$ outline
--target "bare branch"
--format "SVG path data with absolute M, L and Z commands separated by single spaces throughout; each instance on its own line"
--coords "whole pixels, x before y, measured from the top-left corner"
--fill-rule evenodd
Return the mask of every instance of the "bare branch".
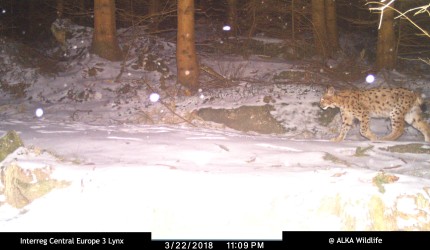
M 370 11 L 377 10 L 377 11 L 381 11 L 380 21 L 379 22 L 378 29 L 380 29 L 382 22 L 384 10 L 389 7 L 391 8 L 393 8 L 389 6 L 397 0 L 392 0 L 386 4 L 381 3 L 384 1 L 378 2 L 369 2 L 365 5 L 370 4 L 375 4 L 382 5 L 381 7 L 377 7 L 369 8 Z
M 376 4 L 381 5 L 381 7 L 377 7 L 369 8 L 370 11 L 377 10 L 377 11 L 381 11 L 381 15 L 379 23 L 378 29 L 380 29 L 383 17 L 383 11 L 387 8 L 389 8 L 393 10 L 399 14 L 400 15 L 395 18 L 400 18 L 402 17 L 409 21 L 410 23 L 422 32 L 425 36 L 430 37 L 430 34 L 411 19 L 406 14 L 410 12 L 415 11 L 414 16 L 424 13 L 428 13 L 430 17 L 430 11 L 429 13 L 428 8 L 430 8 L 430 4 L 425 5 L 410 9 L 404 12 L 401 12 L 395 8 L 391 6 L 390 5 L 394 3 L 396 0 L 392 0 L 386 4 L 384 4 L 381 2 L 369 2 L 366 4 Z

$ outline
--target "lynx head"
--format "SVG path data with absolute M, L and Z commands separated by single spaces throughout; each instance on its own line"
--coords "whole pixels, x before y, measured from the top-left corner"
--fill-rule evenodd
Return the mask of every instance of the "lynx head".
M 334 108 L 336 107 L 335 96 L 335 90 L 331 85 L 330 88 L 329 86 L 322 97 L 321 96 L 320 103 L 320 107 L 325 110 L 328 108 Z

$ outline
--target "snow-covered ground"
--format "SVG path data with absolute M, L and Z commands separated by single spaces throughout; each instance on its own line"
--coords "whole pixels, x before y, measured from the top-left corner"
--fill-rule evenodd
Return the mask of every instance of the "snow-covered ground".
M 350 131 L 346 141 L 332 144 L 328 139 L 336 136 L 340 125 L 339 115 L 326 124 L 319 119 L 323 111 L 317 105 L 326 85 L 346 86 L 324 75 L 324 67 L 315 71 L 305 68 L 306 62 L 297 63 L 276 58 L 269 59 L 253 56 L 247 60 L 238 57 L 201 54 L 201 62 L 232 78 L 231 86 L 214 86 L 204 82 L 198 94 L 191 96 L 182 95 L 175 83 L 174 44 L 159 38 L 144 38 L 128 42 L 126 33 L 122 33 L 122 46 L 130 42 L 136 49 L 131 53 L 122 76 L 115 81 L 121 70 L 121 62 L 111 63 L 87 53 L 91 30 L 73 26 L 74 34 L 68 41 L 67 57 L 73 58 L 62 63 L 63 70 L 54 74 L 41 74 L 39 69 L 20 65 L 11 51 L 17 45 L 4 40 L 0 45 L 5 69 L 2 78 L 3 91 L 0 103 L 0 133 L 16 130 L 25 144 L 1 163 L 2 171 L 13 165 L 29 171 L 48 168 L 52 171 L 50 178 L 68 183 L 19 208 L 5 202 L 0 203 L 0 231 L 119 232 L 152 232 L 155 239 L 280 239 L 284 230 L 430 230 L 430 146 L 417 131 L 409 126 L 398 142 L 369 142 L 359 135 L 357 126 Z M 268 98 L 275 109 L 272 114 L 286 129 L 285 134 L 259 134 L 255 132 L 241 132 L 195 117 L 195 110 L 206 107 L 219 108 L 234 108 L 244 105 L 266 105 Z M 419 90 L 430 97 L 430 85 L 427 76 L 412 76 L 390 71 L 392 78 L 403 86 Z M 5 89 L 5 83 L 11 86 L 21 82 L 30 84 L 23 97 Z M 372 130 L 379 134 L 388 133 L 389 123 L 385 119 L 372 122 Z M 150 100 L 151 93 L 158 93 L 160 100 Z M 364 78 L 355 86 L 367 87 Z M 291 77 L 276 82 L 283 73 Z M 383 75 L 376 75 L 377 81 L 383 82 Z M 147 52 L 139 56 L 140 49 Z

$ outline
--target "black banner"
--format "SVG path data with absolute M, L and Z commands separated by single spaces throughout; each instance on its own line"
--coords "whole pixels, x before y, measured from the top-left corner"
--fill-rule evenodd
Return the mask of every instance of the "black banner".
M 63 233 L 39 232 L 35 233 L 19 232 L 10 232 L 0 233 L 0 244 L 8 249 L 113 249 L 117 250 L 124 249 L 190 249 L 229 250 L 252 249 L 306 249 L 310 247 L 321 249 L 380 249 L 391 248 L 396 249 L 400 246 L 426 246 L 430 245 L 430 231 L 392 231 L 388 232 L 376 231 L 363 232 L 349 231 L 324 231 L 320 232 L 308 231 L 284 231 L 282 240 L 215 240 L 165 239 L 161 240 L 152 238 L 150 232 L 138 233 L 116 233 L 107 232 L 87 233 L 83 232 Z

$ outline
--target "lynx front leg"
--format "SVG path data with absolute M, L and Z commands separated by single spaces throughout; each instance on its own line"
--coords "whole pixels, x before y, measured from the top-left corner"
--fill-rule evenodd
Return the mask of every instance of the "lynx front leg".
M 342 124 L 340 133 L 336 138 L 332 138 L 331 141 L 335 142 L 339 142 L 344 140 L 346 136 L 352 125 L 354 117 L 352 115 L 341 112 L 342 120 Z
M 392 130 L 390 134 L 385 136 L 381 138 L 381 140 L 390 141 L 396 140 L 397 139 L 403 134 L 404 130 L 404 122 L 403 115 L 396 113 L 398 114 L 394 113 L 397 111 L 395 111 L 390 114 L 391 124 L 391 128 Z
M 363 115 L 360 121 L 360 132 L 363 136 L 372 141 L 376 141 L 377 140 L 377 136 L 370 130 L 370 119 L 368 115 Z
M 424 138 L 426 142 L 430 142 L 430 127 L 428 123 L 422 119 L 418 121 L 416 121 L 411 125 L 421 132 L 424 136 Z
M 430 142 L 430 126 L 423 118 L 421 109 L 419 107 L 415 107 L 405 116 L 405 121 L 421 132 L 424 136 L 424 138 L 426 142 Z

